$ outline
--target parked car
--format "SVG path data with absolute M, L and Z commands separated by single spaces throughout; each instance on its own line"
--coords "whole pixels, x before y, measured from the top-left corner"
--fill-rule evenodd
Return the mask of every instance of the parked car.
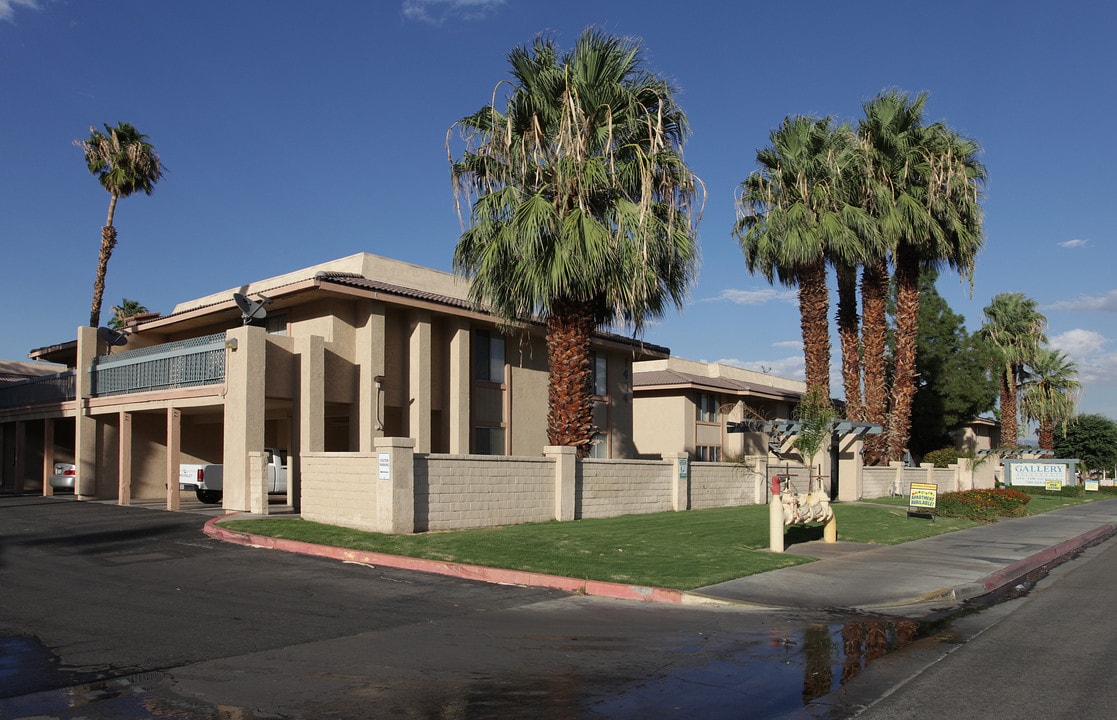
M 76 483 L 76 468 L 74 464 L 64 463 L 54 463 L 54 473 L 48 480 L 49 486 L 55 490 L 67 490 L 74 491 Z

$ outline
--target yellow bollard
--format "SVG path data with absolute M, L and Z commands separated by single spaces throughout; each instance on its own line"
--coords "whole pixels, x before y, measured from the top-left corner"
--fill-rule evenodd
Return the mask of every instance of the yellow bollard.
M 836 543 L 837 541 L 836 516 L 832 513 L 831 516 L 826 522 L 824 526 L 824 532 L 823 541 L 826 543 Z

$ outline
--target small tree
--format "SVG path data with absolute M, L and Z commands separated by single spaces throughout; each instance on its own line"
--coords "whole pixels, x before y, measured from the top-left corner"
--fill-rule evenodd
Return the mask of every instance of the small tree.
M 123 298 L 121 305 L 111 307 L 112 316 L 107 324 L 111 329 L 120 329 L 124 327 L 129 319 L 137 315 L 140 315 L 148 312 L 148 308 L 137 301 Z
M 800 454 L 809 469 L 813 473 L 815 457 L 830 444 L 833 428 L 837 415 L 827 395 L 822 388 L 816 387 L 809 389 L 796 409 L 794 415 L 801 425 L 792 445 Z

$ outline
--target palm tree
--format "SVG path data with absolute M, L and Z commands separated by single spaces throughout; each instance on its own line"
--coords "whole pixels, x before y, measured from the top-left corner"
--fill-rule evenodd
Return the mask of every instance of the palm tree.
M 127 197 L 138 190 L 150 195 L 163 174 L 164 169 L 156 150 L 147 140 L 147 136 L 140 133 L 130 124 L 120 122 L 115 128 L 105 125 L 105 134 L 91 126 L 89 139 L 74 141 L 82 148 L 90 173 L 96 176 L 103 188 L 110 193 L 110 201 L 106 223 L 102 230 L 102 237 L 90 313 L 90 327 L 99 326 L 107 264 L 115 247 L 117 234 L 113 224 L 115 209 L 118 199 Z
M 1017 418 L 1017 388 L 1022 379 L 1025 366 L 1034 361 L 1040 346 L 1047 341 L 1045 331 L 1048 319 L 1038 311 L 1036 301 L 1026 297 L 1023 293 L 1001 293 L 993 297 L 990 305 L 983 309 L 984 321 L 979 334 L 994 347 L 1000 386 L 1000 404 L 1002 444 L 1015 445 L 1019 437 Z
M 1021 415 L 1027 421 L 1037 422 L 1039 447 L 1043 449 L 1054 450 L 1054 435 L 1056 425 L 1062 425 L 1064 432 L 1067 424 L 1076 413 L 1078 396 L 1082 386 L 1077 379 L 1077 366 L 1064 353 L 1056 349 L 1040 348 L 1029 364 L 1027 375 L 1024 381 L 1020 398 Z
M 884 245 L 891 253 L 894 268 L 895 318 L 892 384 L 888 410 L 887 455 L 898 460 L 905 451 L 910 433 L 911 409 L 916 387 L 916 350 L 921 276 L 946 264 L 972 280 L 977 253 L 982 244 L 980 193 L 986 170 L 976 157 L 980 149 L 975 141 L 961 136 L 940 123 L 924 127 L 921 114 L 927 98 L 923 93 L 911 99 L 907 94 L 889 90 L 865 105 L 866 118 L 860 132 L 867 156 L 867 191 Z
M 827 399 L 830 394 L 829 293 L 827 285 L 827 261 L 846 267 L 857 262 L 861 251 L 858 232 L 866 228 L 866 215 L 847 201 L 842 176 L 853 156 L 853 136 L 848 126 L 835 127 L 829 118 L 788 117 L 770 134 L 771 146 L 757 151 L 758 168 L 741 184 L 737 203 L 739 218 L 733 233 L 739 240 L 750 273 L 763 275 L 770 283 L 777 279 L 786 286 L 798 288 L 807 388 L 818 388 Z
M 470 219 L 455 248 L 454 268 L 471 279 L 471 297 L 511 323 L 541 314 L 545 321 L 550 369 L 548 435 L 550 444 L 573 446 L 586 453 L 594 433 L 590 389 L 590 340 L 595 330 L 608 321 L 631 325 L 639 333 L 647 319 L 661 316 L 670 302 L 680 308 L 697 274 L 696 226 L 700 212 L 700 184 L 682 160 L 682 144 L 689 131 L 686 115 L 675 102 L 674 88 L 645 68 L 638 41 L 610 36 L 587 28 L 572 50 L 564 53 L 545 36 L 509 52 L 513 80 L 503 109 L 494 102 L 455 124 L 466 147 L 455 160 L 448 141 L 457 207 L 469 206 Z
M 136 301 L 123 298 L 120 306 L 111 306 L 112 316 L 108 323 L 108 327 L 115 329 L 123 328 L 126 324 L 128 319 L 148 312 L 148 308 Z

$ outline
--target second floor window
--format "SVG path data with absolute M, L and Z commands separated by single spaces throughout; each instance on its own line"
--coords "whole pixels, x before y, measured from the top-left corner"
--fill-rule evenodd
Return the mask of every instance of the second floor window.
M 717 396 L 703 393 L 698 396 L 696 407 L 697 421 L 700 422 L 714 423 L 718 422 L 718 413 L 719 404 Z

